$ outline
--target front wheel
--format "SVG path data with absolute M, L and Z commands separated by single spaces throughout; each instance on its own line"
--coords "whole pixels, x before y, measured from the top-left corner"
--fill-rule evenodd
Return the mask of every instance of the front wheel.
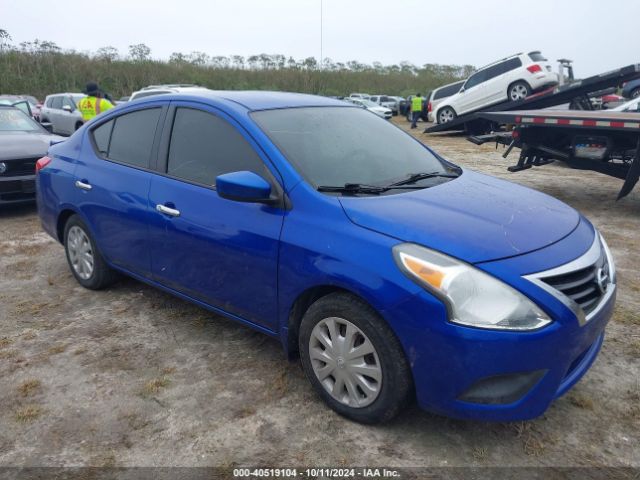
M 531 92 L 531 89 L 527 83 L 522 81 L 518 81 L 511 85 L 508 90 L 508 97 L 510 101 L 517 101 L 522 100 L 529 96 Z
M 316 391 L 331 408 L 343 416 L 358 422 L 370 424 L 384 422 L 394 417 L 409 400 L 412 390 L 412 380 L 410 370 L 399 342 L 384 320 L 364 302 L 349 294 L 335 293 L 324 297 L 314 303 L 305 314 L 300 327 L 299 348 L 304 372 Z
M 439 124 L 447 123 L 453 121 L 457 116 L 455 111 L 450 107 L 444 107 L 438 111 L 437 118 Z
M 630 95 L 630 98 L 633 99 L 640 97 L 640 87 L 638 87 L 633 90 Z

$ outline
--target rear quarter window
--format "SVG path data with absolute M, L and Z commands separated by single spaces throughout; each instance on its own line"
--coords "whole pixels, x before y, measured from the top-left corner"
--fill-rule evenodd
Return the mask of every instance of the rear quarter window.
M 547 61 L 547 59 L 539 52 L 532 52 L 528 54 L 528 55 L 531 60 L 535 62 L 538 61 Z

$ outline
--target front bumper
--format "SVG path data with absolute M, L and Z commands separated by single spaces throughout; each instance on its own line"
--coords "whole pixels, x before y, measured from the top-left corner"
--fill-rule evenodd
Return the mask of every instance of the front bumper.
M 582 328 L 568 308 L 565 318 L 537 331 L 529 332 L 494 331 L 461 326 L 439 320 L 427 321 L 428 326 L 421 334 L 413 333 L 411 339 L 404 343 L 413 373 L 418 404 L 426 410 L 453 418 L 498 421 L 514 421 L 530 419 L 541 415 L 555 399 L 567 392 L 587 371 L 594 361 L 602 345 L 605 327 L 612 314 L 616 296 L 614 291 L 595 316 Z M 432 303 L 425 291 L 396 308 L 395 314 L 406 317 L 423 316 L 425 302 Z M 507 380 L 495 389 L 495 398 L 491 398 L 491 389 L 481 388 L 495 378 Z M 482 391 L 486 397 L 478 398 L 477 391 Z
M 27 203 L 33 202 L 35 198 L 35 175 L 21 175 L 19 176 L 14 176 L 0 177 L 0 205 L 8 204 Z

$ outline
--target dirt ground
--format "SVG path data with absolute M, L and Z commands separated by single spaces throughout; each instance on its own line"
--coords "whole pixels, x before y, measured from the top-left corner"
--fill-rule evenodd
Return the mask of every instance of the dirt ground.
M 581 211 L 603 232 L 614 254 L 619 274 L 618 303 L 599 359 L 580 383 L 536 421 L 515 423 L 486 423 L 457 421 L 433 415 L 412 407 L 391 423 L 374 427 L 351 423 L 331 411 L 315 396 L 298 363 L 288 363 L 277 341 L 133 280 L 124 280 L 107 291 L 95 292 L 81 288 L 69 272 L 62 247 L 41 231 L 34 207 L 1 209 L 0 213 L 0 466 L 270 466 L 373 466 L 640 466 L 640 213 L 640 187 L 622 201 L 614 201 L 622 182 L 605 176 L 552 165 L 512 174 L 505 169 L 515 159 L 504 160 L 492 145 L 478 147 L 459 137 L 426 135 L 419 128 L 414 135 L 460 165 L 541 190 L 564 201 Z M 404 120 L 395 120 L 406 129 Z

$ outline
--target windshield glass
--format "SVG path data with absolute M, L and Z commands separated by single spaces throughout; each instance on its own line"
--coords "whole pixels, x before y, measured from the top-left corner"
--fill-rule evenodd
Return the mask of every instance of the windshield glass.
M 340 186 L 350 183 L 373 185 L 387 185 L 417 173 L 451 173 L 451 169 L 421 144 L 403 131 L 365 110 L 351 107 L 308 107 L 260 111 L 252 113 L 252 117 L 302 175 L 314 186 Z
M 20 110 L 13 108 L 0 108 L 0 131 L 40 131 L 38 124 Z
M 85 95 L 73 95 L 72 97 L 76 105 L 77 106 L 82 99 L 85 98 Z

